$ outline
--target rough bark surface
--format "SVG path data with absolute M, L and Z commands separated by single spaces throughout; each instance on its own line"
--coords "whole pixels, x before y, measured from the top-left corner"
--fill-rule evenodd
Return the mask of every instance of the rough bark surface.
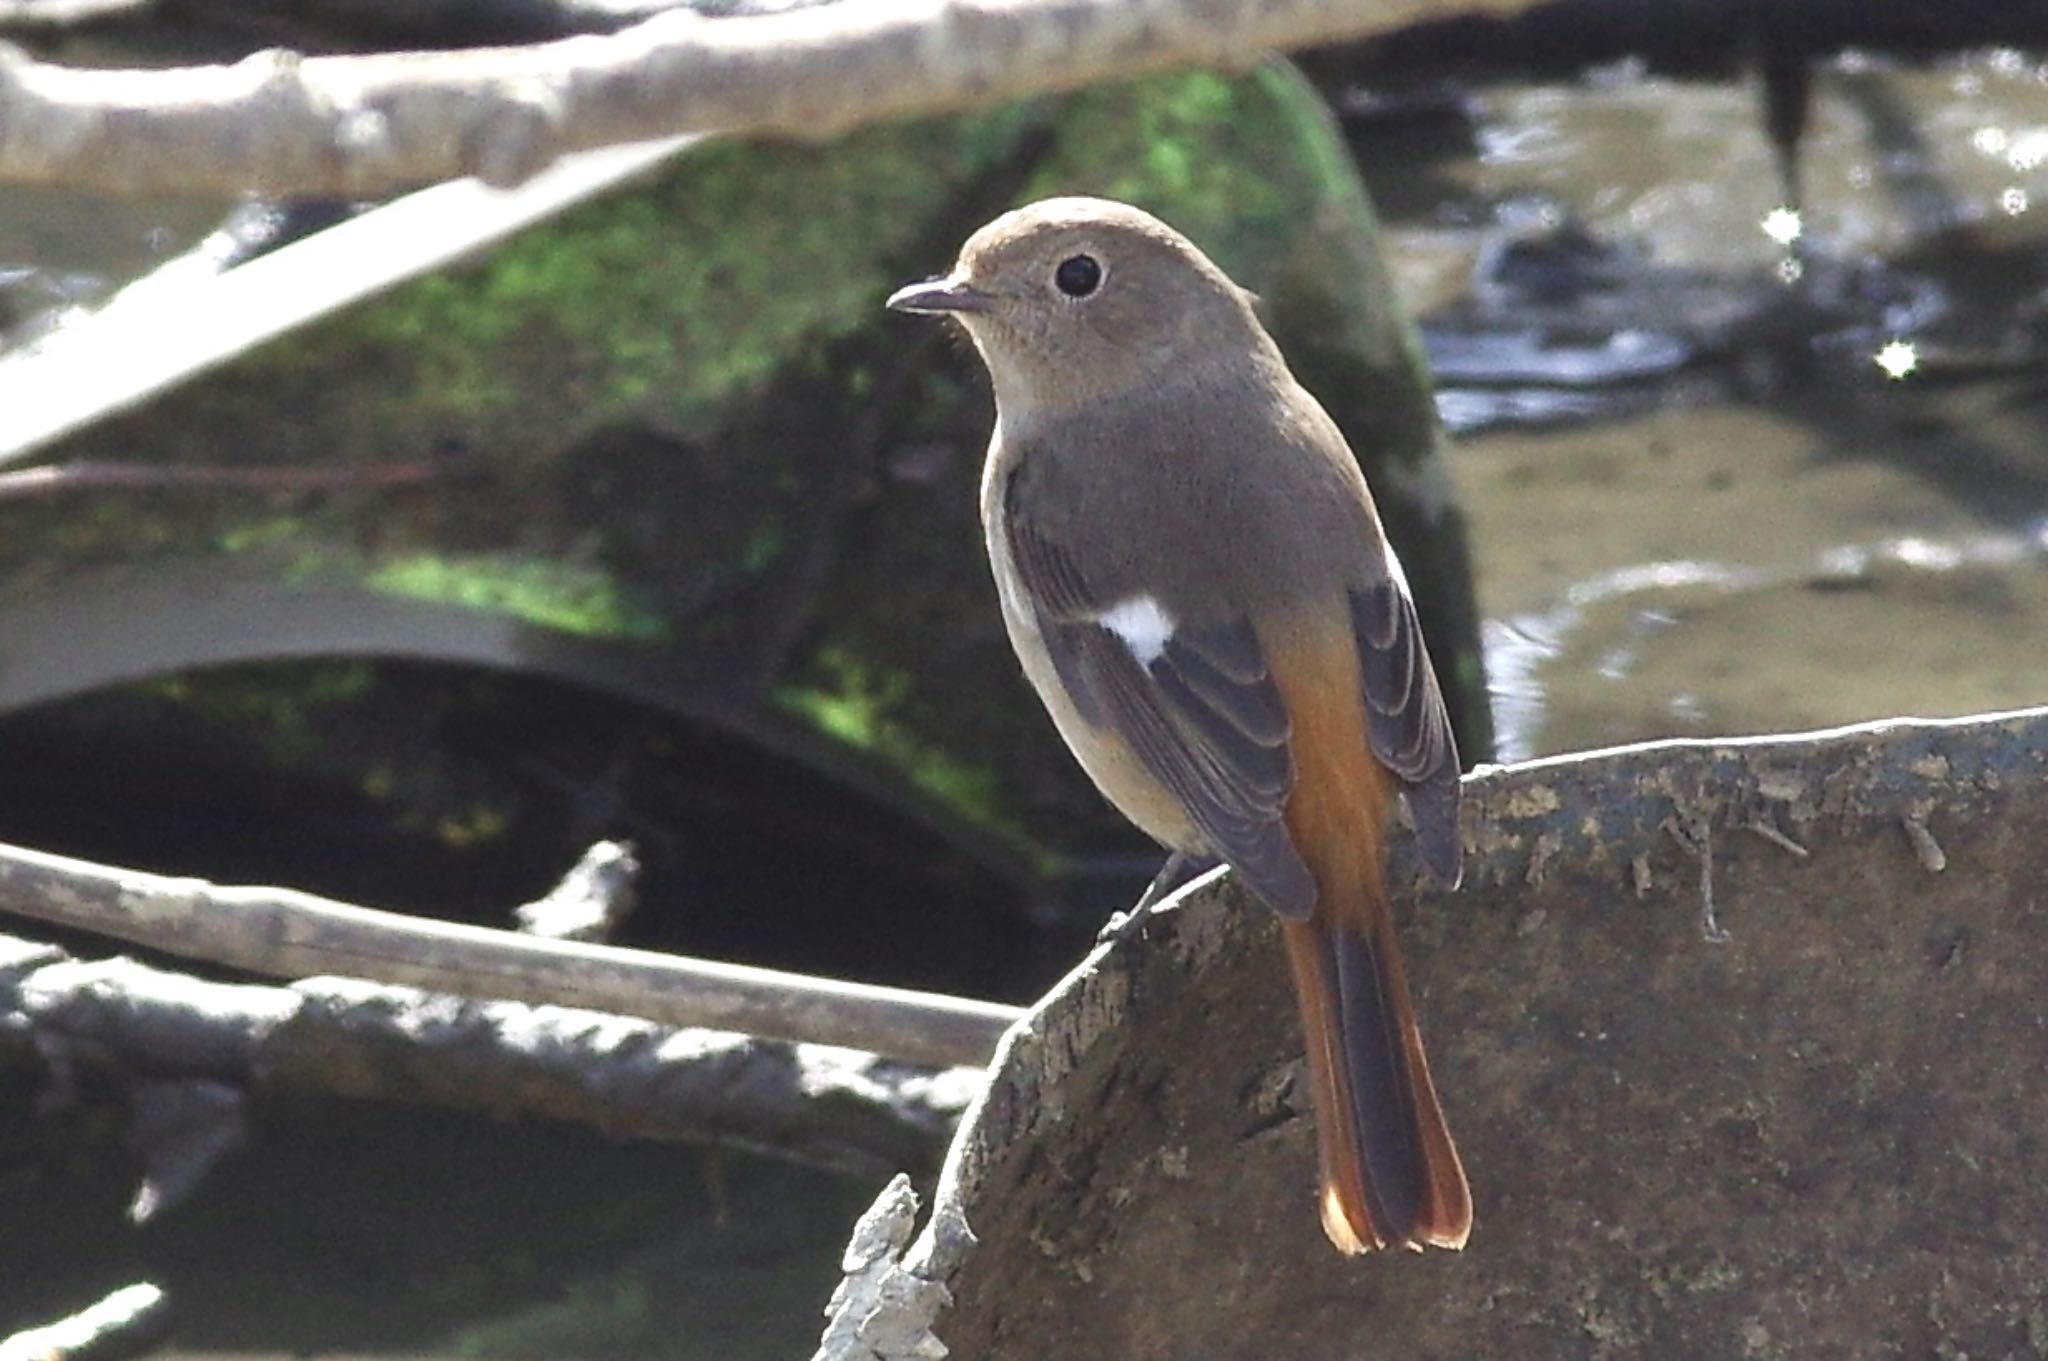
M 1487 773 L 1468 781 L 1469 876 L 1461 893 L 1404 900 L 1402 924 L 1435 1071 L 1476 1191 L 1478 1224 L 1467 1252 L 1340 1259 L 1324 1243 L 1310 1203 L 1315 1147 L 1297 1084 L 1299 1042 L 1272 923 L 1221 876 L 1196 885 L 1139 940 L 1098 951 L 1005 1043 L 995 1084 L 956 1142 L 931 1230 L 908 1252 L 906 1273 L 945 1284 L 956 1304 L 932 1321 L 953 1356 L 1005 1358 L 1700 1357 L 2038 1356 L 2048 1333 L 2048 1185 L 2038 1176 L 2048 1100 L 2042 1061 L 2048 966 L 2048 709 L 1984 720 L 1894 725 L 1748 742 L 1662 744 Z M 962 1249 L 959 1216 L 979 1241 Z
M 926 1174 L 936 1165 L 948 1134 L 983 1078 L 980 1068 L 926 1068 L 834 1046 L 784 1043 L 736 1033 L 666 1027 L 629 1017 L 573 1008 L 467 999 L 333 977 L 303 979 L 289 987 L 207 981 L 126 959 L 80 960 L 56 947 L 0 934 L 0 1078 L 21 1067 L 42 1081 L 53 1104 L 75 1097 L 87 1072 L 124 1079 L 131 1104 L 132 1140 L 155 1182 L 196 1163 L 190 1183 L 241 1135 L 198 1149 L 182 1137 L 200 1123 L 165 1113 L 194 1113 L 190 1095 L 201 1086 L 220 1099 L 198 1113 L 217 1131 L 239 1123 L 245 1093 L 310 1092 L 480 1112 L 506 1120 L 540 1118 L 584 1123 L 621 1137 L 725 1143 L 813 1165 L 871 1173 L 907 1167 Z

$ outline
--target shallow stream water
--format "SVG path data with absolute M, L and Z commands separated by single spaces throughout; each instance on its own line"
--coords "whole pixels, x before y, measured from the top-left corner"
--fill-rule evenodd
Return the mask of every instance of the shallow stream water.
M 1470 520 L 1504 760 L 1641 739 L 1807 728 L 1901 714 L 1952 714 L 2041 702 L 2048 692 L 2048 437 L 2041 202 L 2048 193 L 2048 71 L 2012 53 L 1990 53 L 1918 70 L 1851 60 L 1822 72 L 1803 154 L 1804 230 L 1790 251 L 1769 233 L 1789 206 L 1750 91 L 1610 74 L 1579 89 L 1499 89 L 1471 100 L 1468 152 L 1426 164 L 1375 161 L 1369 133 L 1359 148 L 1391 221 L 1389 249 L 1439 365 L 1459 489 Z M 1501 347 L 1473 358 L 1475 335 Z

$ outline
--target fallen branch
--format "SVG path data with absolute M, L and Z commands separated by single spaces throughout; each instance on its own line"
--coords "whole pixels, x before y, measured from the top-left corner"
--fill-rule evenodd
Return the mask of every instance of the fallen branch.
M 225 1085 L 238 1099 L 218 1106 L 221 1120 L 239 1121 L 241 1092 L 307 1091 L 452 1108 L 493 1116 L 562 1119 L 637 1138 L 732 1143 L 809 1164 L 870 1174 L 934 1169 L 959 1115 L 981 1084 L 980 1068 L 923 1068 L 837 1047 L 780 1043 L 731 1033 L 675 1029 L 585 1010 L 469 1000 L 336 978 L 307 979 L 288 987 L 207 982 L 124 959 L 80 961 L 53 947 L 0 936 L 0 1031 L 6 1046 L 32 1053 L 67 1089 L 81 1070 L 110 1071 L 125 1082 L 135 1109 L 135 1136 L 150 1181 L 138 1206 L 167 1203 L 197 1181 L 214 1154 L 240 1142 L 190 1140 L 189 1101 L 179 1117 L 176 1144 L 153 1148 L 148 1117 L 182 1085 Z
M 1244 67 L 1271 51 L 1358 37 L 1446 14 L 1519 12 L 1534 0 L 1158 0 L 843 0 L 835 4 L 757 15 L 711 19 L 687 10 L 664 12 L 616 33 L 498 49 L 310 58 L 267 50 L 232 66 L 155 70 L 84 70 L 38 62 L 16 48 L 0 47 L 0 181 L 65 185 L 134 194 L 216 192 L 365 197 L 470 174 L 496 186 L 518 183 L 569 152 L 690 132 L 749 132 L 817 139 L 881 119 L 967 108 L 1175 67 Z
M 119 1361 L 151 1351 L 162 1342 L 168 1329 L 169 1310 L 165 1293 L 153 1284 L 139 1283 L 120 1288 L 80 1313 L 48 1325 L 24 1330 L 0 1341 L 0 1361 Z
M 201 879 L 165 877 L 0 844 L 0 911 L 102 934 L 161 951 L 275 977 L 298 978 L 335 974 L 453 994 L 620 1013 L 668 1025 L 740 1032 L 796 1042 L 823 1043 L 932 1065 L 984 1064 L 1020 1009 L 995 1003 L 793 974 L 616 947 L 555 940 L 362 908 L 283 888 L 215 885 Z

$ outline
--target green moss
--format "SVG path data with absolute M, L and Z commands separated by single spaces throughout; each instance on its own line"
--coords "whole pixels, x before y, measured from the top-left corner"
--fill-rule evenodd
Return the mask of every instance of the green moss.
M 1126 85 L 1100 87 L 1072 97 L 1061 116 L 1060 152 L 1035 176 L 1028 199 L 1054 193 L 1091 192 L 1135 203 L 1161 215 L 1204 245 L 1230 272 L 1247 275 L 1269 260 L 1274 245 L 1301 230 L 1323 188 L 1324 165 L 1304 148 L 1299 111 L 1262 71 L 1239 79 L 1199 72 L 1160 77 Z
M 329 465 L 409 456 L 443 437 L 459 438 L 500 461 L 520 463 L 551 457 L 583 434 L 628 417 L 699 432 L 715 428 L 736 403 L 760 391 L 796 353 L 873 325 L 880 297 L 908 264 L 908 249 L 944 212 L 959 183 L 1002 162 L 1044 115 L 1021 104 L 964 117 L 901 123 L 863 130 L 828 146 L 730 141 L 697 147 L 632 187 L 595 199 L 521 233 L 474 260 L 406 283 L 249 354 L 180 398 L 174 437 L 198 437 L 186 457 L 211 457 L 222 447 L 265 447 L 281 458 L 315 454 Z
M 383 592 L 509 615 L 536 625 L 586 636 L 661 641 L 668 635 L 667 623 L 657 611 L 630 599 L 618 581 L 602 572 L 557 562 L 499 556 L 460 558 L 418 555 L 388 561 L 369 572 L 364 584 Z
M 829 738 L 865 752 L 895 770 L 964 819 L 1022 847 L 1027 838 L 1001 808 L 1001 783 L 993 767 L 973 764 L 961 756 L 925 740 L 899 720 L 899 712 L 912 690 L 912 677 L 902 672 L 881 672 L 859 661 L 845 650 L 833 647 L 814 657 L 819 683 L 777 687 L 775 701 Z
M 289 545 L 302 540 L 305 533 L 304 523 L 299 517 L 282 515 L 243 521 L 230 526 L 219 535 L 216 542 L 221 550 L 232 554 L 281 545 Z

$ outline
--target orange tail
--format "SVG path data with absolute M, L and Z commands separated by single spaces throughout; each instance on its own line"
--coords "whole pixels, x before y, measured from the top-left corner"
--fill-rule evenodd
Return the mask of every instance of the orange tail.
M 1381 839 L 1399 789 L 1395 778 L 1371 753 L 1351 635 L 1309 627 L 1268 640 L 1272 670 L 1289 710 L 1297 780 L 1284 814 L 1289 833 L 1317 881 L 1317 904 L 1310 920 L 1282 922 L 1302 1020 L 1317 1122 L 1321 1169 L 1320 1209 L 1324 1231 L 1340 1251 L 1351 1254 L 1393 1246 L 1462 1248 L 1473 1219 L 1467 1182 L 1440 1110 L 1421 1041 L 1384 891 Z
M 1464 1172 L 1438 1105 L 1389 919 L 1382 908 L 1370 933 L 1328 923 L 1323 911 L 1312 922 L 1283 924 L 1302 1019 L 1316 1116 L 1321 1170 L 1320 1212 L 1325 1233 L 1339 1250 L 1350 1255 L 1391 1246 L 1463 1248 L 1471 1229 L 1471 1204 Z

